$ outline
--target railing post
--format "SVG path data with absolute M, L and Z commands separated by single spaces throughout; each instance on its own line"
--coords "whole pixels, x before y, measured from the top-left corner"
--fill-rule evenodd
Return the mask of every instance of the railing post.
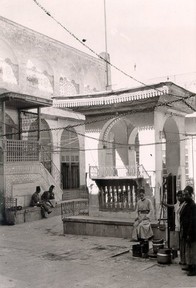
M 2 140 L 2 155 L 3 153 L 2 157 L 3 159 L 2 158 L 3 164 L 4 165 L 7 161 L 7 140 Z

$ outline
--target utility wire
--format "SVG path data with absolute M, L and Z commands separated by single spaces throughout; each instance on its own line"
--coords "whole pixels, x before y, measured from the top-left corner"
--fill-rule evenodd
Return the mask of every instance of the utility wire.
M 81 44 L 90 51 L 94 54 L 99 58 L 104 61 L 112 67 L 126 76 L 139 83 L 147 87 L 151 87 L 151 85 L 148 85 L 142 81 L 139 80 L 127 73 L 122 70 L 100 55 L 87 45 L 82 41 L 74 34 L 68 29 L 60 22 L 53 16 L 52 15 L 49 11 L 47 11 L 45 7 L 40 4 L 37 0 L 33 0 L 36 5 L 41 9 L 50 17 L 59 25 L 65 30 L 74 38 Z M 196 109 L 189 104 L 184 100 L 183 100 L 186 105 L 194 111 L 196 111 Z M 162 93 L 162 91 L 156 88 L 152 88 L 155 90 Z M 171 94 L 174 96 L 178 96 L 179 95 Z
M 115 148 L 132 147 L 150 146 L 153 145 L 160 145 L 168 143 L 180 143 L 178 142 L 189 140 L 186 138 L 175 140 L 171 141 L 171 140 L 156 142 L 147 143 L 143 144 L 133 144 L 123 143 L 113 142 L 102 139 L 100 139 L 81 133 L 72 130 L 67 127 L 62 128 L 62 127 L 60 128 L 54 128 L 55 130 L 58 129 L 64 129 L 68 131 L 77 135 L 79 135 L 85 138 L 94 139 L 92 140 L 100 141 L 105 144 L 111 144 L 120 145 L 115 147 Z M 107 148 L 89 149 L 91 150 L 95 150 L 112 149 L 112 148 L 105 147 Z M 190 135 L 191 137 L 196 136 L 196 134 L 190 134 L 192 135 L 184 134 L 183 133 L 181 134 L 189 137 Z M 70 148 L 67 148 L 62 146 L 59 148 L 66 150 L 70 150 Z M 86 149 L 82 150 L 78 149 L 78 151 L 87 151 Z M 50 129 L 43 129 L 40 131 L 45 131 Z M 69 143 L 67 143 L 67 145 L 71 144 L 71 142 Z M 74 150 L 78 148 L 72 148 Z M 28 133 L 32 131 L 30 130 L 29 130 Z M 52 146 L 55 147 L 60 147 L 58 146 Z M 37 129 L 36 132 L 38 131 Z M 9 135 L 11 134 L 6 134 Z M 70 140 L 72 140 L 71 138 Z M 45 144 L 44 146 L 46 146 Z M 33 131 L 34 133 L 34 130 Z
M 146 84 L 125 72 L 119 68 L 103 57 L 96 52 L 82 41 L 74 34 L 68 29 L 60 22 L 53 16 L 52 15 L 49 11 L 45 10 L 47 9 L 41 5 L 37 0 L 33 0 L 38 7 L 40 8 L 50 17 L 59 25 L 65 30 L 74 38 L 81 44 L 90 51 L 94 54 L 99 58 L 104 61 L 112 67 L 114 68 L 126 76 L 139 83 L 143 85 L 147 85 Z
M 113 114 L 109 116 L 104 117 L 104 118 L 87 121 L 84 121 L 84 122 L 66 126 L 62 127 L 52 128 L 41 129 L 40 132 L 43 131 L 53 131 L 57 130 L 68 129 L 77 127 L 87 125 L 104 121 L 112 119 L 118 119 L 128 115 L 134 114 L 140 112 L 138 113 L 144 112 L 148 112 L 152 111 L 152 107 L 147 107 L 149 108 L 144 107 L 142 110 L 141 108 L 125 112 L 118 112 L 117 116 L 115 111 L 115 115 Z M 178 99 L 172 100 L 157 104 L 156 108 L 160 107 L 169 106 L 170 104 L 174 104 L 182 101 L 181 97 L 180 99 Z M 28 132 L 36 132 L 39 130 L 35 129 L 31 129 L 33 130 L 24 131 L 20 131 L 15 133 L 11 133 L 2 135 L 0 135 L 1 137 L 4 136 L 10 135 L 19 134 L 23 132 L 25 133 Z M 188 99 L 196 96 L 195 94 L 191 94 L 191 95 L 185 97 L 185 99 Z

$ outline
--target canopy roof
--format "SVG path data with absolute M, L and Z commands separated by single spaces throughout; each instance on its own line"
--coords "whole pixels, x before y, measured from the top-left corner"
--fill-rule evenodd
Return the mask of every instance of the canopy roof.
M 161 83 L 128 89 L 122 89 L 114 91 L 106 91 L 89 94 L 68 96 L 60 97 L 53 97 L 54 101 L 54 107 L 63 108 L 70 108 L 74 110 L 85 114 L 86 115 L 95 114 L 99 114 L 112 113 L 115 111 L 126 111 L 132 109 L 139 111 L 147 108 L 152 110 L 160 106 L 169 107 L 187 114 L 191 113 L 196 110 L 195 95 L 191 92 L 171 82 L 161 82 Z
M 40 107 L 47 107 L 52 106 L 53 101 L 52 100 L 34 96 L 18 93 L 12 92 L 5 89 L 0 89 L 0 100 L 1 102 L 6 101 L 6 105 L 7 103 L 9 106 L 14 107 L 18 109 L 31 109 Z

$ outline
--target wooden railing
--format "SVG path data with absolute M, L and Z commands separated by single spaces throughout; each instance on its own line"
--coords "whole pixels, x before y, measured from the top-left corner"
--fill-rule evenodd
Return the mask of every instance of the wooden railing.
M 109 210 L 113 211 L 122 210 L 122 211 L 129 210 L 134 210 L 137 202 L 136 196 L 137 184 L 135 180 L 131 179 L 106 179 L 104 180 L 95 180 L 97 185 L 99 188 L 99 209 L 109 211 Z
M 3 140 L 4 146 L 3 152 L 4 154 L 4 161 L 7 162 L 11 162 L 30 161 L 39 161 L 39 152 L 40 148 L 39 146 L 39 142 L 33 141 L 13 140 Z

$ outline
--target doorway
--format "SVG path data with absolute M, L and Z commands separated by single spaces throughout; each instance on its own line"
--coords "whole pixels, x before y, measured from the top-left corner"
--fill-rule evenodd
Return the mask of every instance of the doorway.
M 61 137 L 61 169 L 62 181 L 63 189 L 76 189 L 80 187 L 80 181 L 79 160 L 79 145 L 78 136 L 76 132 L 73 128 L 69 128 L 69 130 L 64 129 L 64 130 Z
M 68 163 L 64 162 L 66 163 L 61 163 L 61 169 L 63 177 L 63 189 L 68 189 L 79 188 L 79 163 Z

